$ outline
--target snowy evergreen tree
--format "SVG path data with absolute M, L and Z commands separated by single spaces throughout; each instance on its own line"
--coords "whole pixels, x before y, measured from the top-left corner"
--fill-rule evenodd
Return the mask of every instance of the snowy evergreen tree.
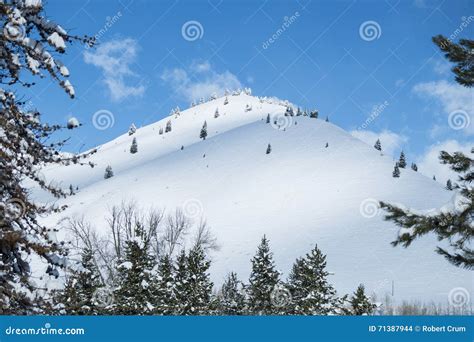
M 247 104 L 245 108 L 245 112 L 248 112 L 252 110 L 252 106 L 248 104 Z
M 270 123 L 271 117 L 270 119 L 270 114 L 267 114 L 266 122 L 267 124 Z
M 431 233 L 435 234 L 439 241 L 445 241 L 450 250 L 446 247 L 436 247 L 436 252 L 444 257 L 450 262 L 456 266 L 468 269 L 474 269 L 474 251 L 470 244 L 474 236 L 473 224 L 474 202 L 474 189 L 471 184 L 474 179 L 474 160 L 459 151 L 452 154 L 442 151 L 440 154 L 440 163 L 449 165 L 452 170 L 458 173 L 457 191 L 456 196 L 453 200 L 453 209 L 449 210 L 441 210 L 438 215 L 415 213 L 409 209 L 403 208 L 392 204 L 381 202 L 381 207 L 388 212 L 384 219 L 395 222 L 399 227 L 409 229 L 410 233 L 400 234 L 396 240 L 391 243 L 395 246 L 400 245 L 406 247 L 410 246 L 413 241 L 422 236 Z M 474 147 L 470 152 L 474 154 Z
M 161 135 L 165 132 L 163 132 L 163 128 L 161 126 L 159 129 L 159 135 Z
M 412 163 L 411 165 L 411 169 L 416 172 L 418 171 L 418 168 L 416 163 Z
M 219 303 L 219 313 L 222 315 L 241 315 L 245 313 L 245 309 L 246 301 L 243 284 L 237 279 L 237 273 L 231 272 L 226 278 L 223 284 L 220 292 L 218 297 Z
M 165 131 L 165 133 L 171 132 L 172 128 L 172 124 L 170 119 L 166 124 Z
M 381 143 L 379 139 L 377 139 L 377 141 L 375 143 L 374 148 L 379 151 L 382 151 L 382 148 Z
M 176 304 L 176 300 L 174 288 L 174 270 L 173 261 L 170 256 L 165 255 L 160 258 L 158 265 L 157 276 L 156 292 L 153 294 L 156 299 L 156 307 L 155 312 L 159 314 L 165 315 L 169 315 L 173 314 Z
M 72 184 L 70 184 L 69 189 L 69 195 L 75 195 L 74 189 Z
M 310 112 L 310 118 L 314 118 L 317 119 L 319 115 L 319 112 L 316 110 L 314 110 Z
M 405 168 L 407 164 L 406 161 L 405 155 L 403 151 L 402 151 L 399 158 L 398 166 L 401 168 Z
M 302 114 L 301 108 L 298 107 L 297 110 L 296 116 L 301 116 Z
M 454 189 L 453 188 L 452 183 L 450 179 L 448 179 L 446 185 L 446 189 L 450 191 Z
M 400 170 L 397 162 L 394 167 L 394 169 L 392 173 L 392 176 L 395 178 L 399 178 L 400 176 Z
M 326 269 L 326 257 L 316 245 L 315 248 L 303 258 L 297 259 L 293 267 L 288 280 L 288 284 L 292 298 L 292 313 L 303 315 L 323 315 L 334 314 L 338 312 L 340 308 L 340 303 L 335 290 L 329 282 L 327 278 L 329 274 Z
M 271 301 L 271 294 L 275 287 L 279 282 L 279 275 L 274 263 L 272 254 L 270 251 L 269 243 L 268 239 L 264 236 L 261 241 L 256 254 L 252 260 L 252 268 L 248 287 L 249 303 L 249 309 L 252 314 L 259 315 L 266 315 L 274 313 L 274 307 Z
M 360 284 L 350 300 L 353 315 L 370 315 L 375 311 L 376 305 L 371 302 L 370 297 L 366 296 L 365 292 L 365 288 L 363 284 Z
M 214 118 L 218 118 L 220 116 L 218 108 L 216 108 L 216 110 L 214 114 Z
M 77 270 L 73 270 L 66 282 L 64 289 L 57 292 L 54 299 L 55 303 L 68 315 L 96 315 L 101 313 L 100 303 L 97 303 L 95 296 L 96 291 L 103 286 L 99 271 L 94 262 L 93 252 L 89 249 L 85 249 L 82 253 L 82 258 L 81 267 Z
M 182 250 L 177 257 L 175 269 L 174 280 L 174 297 L 176 301 L 173 310 L 175 315 L 184 315 L 189 308 L 187 304 L 187 300 L 190 293 L 189 277 L 187 256 L 185 250 Z
M 132 143 L 130 149 L 130 153 L 134 154 L 138 152 L 138 149 L 137 142 L 136 138 L 133 138 Z
M 29 194 L 30 186 L 24 187 L 24 179 L 32 180 L 37 186 L 56 198 L 66 197 L 68 193 L 41 177 L 39 165 L 65 165 L 82 163 L 84 155 L 64 155 L 59 152 L 67 140 L 52 142 L 52 135 L 63 127 L 42 122 L 40 113 L 35 110 L 27 111 L 21 89 L 34 86 L 34 79 L 29 73 L 42 77 L 49 75 L 73 99 L 75 95 L 74 89 L 68 78 L 69 70 L 57 57 L 64 53 L 71 43 L 76 42 L 93 45 L 93 38 L 72 36 L 44 13 L 42 1 L 27 1 L 11 0 L 0 2 L 1 41 L 0 104 L 0 191 L 1 232 L 0 247 L 2 257 L 0 263 L 0 315 L 39 313 L 44 306 L 44 291 L 36 291 L 38 285 L 31 278 L 32 274 L 39 275 L 41 269 L 55 270 L 59 267 L 64 267 L 67 251 L 61 241 L 53 241 L 49 235 L 49 231 L 38 222 L 37 215 L 43 216 L 62 209 L 50 205 L 33 202 Z M 30 264 L 30 260 L 41 260 L 50 266 L 44 268 L 41 262 Z
M 288 116 L 294 116 L 294 112 L 292 107 L 291 106 L 287 106 L 286 109 L 285 114 L 283 115 Z
M 155 309 L 154 304 L 156 301 L 156 279 L 153 274 L 153 269 L 155 265 L 154 258 L 150 252 L 149 244 L 149 240 L 142 226 L 138 224 L 134 230 L 134 236 L 125 242 L 124 255 L 123 260 L 120 260 L 117 267 L 117 277 L 118 283 L 114 293 L 115 301 L 113 307 L 114 314 L 133 315 L 151 314 Z
M 271 145 L 272 144 L 268 144 L 266 151 L 266 154 L 270 154 L 272 150 Z
M 435 182 L 437 180 L 435 175 L 434 174 L 432 178 Z
M 325 121 L 328 122 L 329 122 L 329 117 L 327 116 Z
M 328 148 L 329 146 L 328 141 L 325 146 L 325 148 Z
M 205 120 L 204 123 L 200 132 L 200 138 L 204 140 L 205 140 L 208 134 L 207 131 L 207 123 Z
M 224 105 L 227 105 L 229 102 L 228 97 L 226 96 L 224 101 Z
M 137 129 L 135 125 L 136 124 L 131 123 L 133 124 L 129 127 L 128 134 L 129 136 L 135 134 Z
M 108 165 L 105 170 L 104 179 L 108 179 L 114 176 L 114 174 L 111 166 L 109 165 Z

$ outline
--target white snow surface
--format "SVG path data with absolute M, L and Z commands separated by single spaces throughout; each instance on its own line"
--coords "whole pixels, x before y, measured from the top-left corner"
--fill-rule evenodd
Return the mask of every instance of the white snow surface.
M 352 293 L 360 283 L 365 284 L 367 291 L 382 296 L 391 291 L 393 281 L 395 301 L 414 299 L 447 303 L 449 290 L 462 286 L 472 293 L 473 287 L 472 273 L 452 266 L 433 251 L 439 243 L 433 236 L 422 237 L 407 248 L 390 246 L 400 231 L 391 223 L 383 220 L 383 214 L 376 206 L 377 200 L 401 203 L 415 210 L 437 209 L 450 202 L 454 192 L 447 191 L 438 183 L 410 169 L 401 169 L 401 178 L 392 178 L 394 161 L 335 125 L 323 120 L 300 116 L 284 117 L 285 107 L 277 103 L 263 103 L 256 97 L 243 94 L 237 96 L 228 96 L 229 104 L 223 105 L 225 96 L 185 110 L 178 116 L 171 116 L 139 129 L 132 137 L 126 133 L 99 147 L 98 152 L 89 159 L 98 165 L 92 169 L 84 166 L 50 167 L 43 170 L 46 179 L 58 182 L 66 188 L 71 184 L 80 186 L 78 193 L 60 202 L 70 207 L 59 215 L 46 218 L 44 223 L 53 225 L 65 216 L 85 216 L 100 232 L 104 230 L 108 208 L 125 200 L 133 200 L 146 209 L 151 206 L 172 210 L 192 202 L 206 219 L 221 249 L 212 252 L 211 277 L 218 286 L 229 271 L 236 271 L 241 279 L 247 282 L 251 266 L 250 262 L 263 235 L 267 235 L 278 268 L 285 279 L 295 259 L 307 253 L 317 244 L 327 256 L 330 279 L 340 294 Z M 284 131 L 266 123 L 267 114 L 291 121 Z M 204 120 L 209 128 L 207 140 L 198 139 Z M 159 136 L 159 127 L 165 128 L 167 120 L 172 121 L 172 131 Z M 132 155 L 129 151 L 133 137 L 137 139 L 138 153 Z M 104 180 L 106 165 L 112 165 L 114 177 Z M 33 191 L 38 201 L 50 201 L 42 192 Z M 270 154 L 265 153 L 269 142 L 273 148 Z M 217 107 L 221 115 L 213 118 Z M 252 111 L 245 112 L 247 105 L 252 107 Z

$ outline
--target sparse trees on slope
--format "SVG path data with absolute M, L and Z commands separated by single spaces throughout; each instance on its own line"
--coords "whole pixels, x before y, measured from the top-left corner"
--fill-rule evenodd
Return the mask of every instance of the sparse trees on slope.
M 0 210 L 2 214 L 0 228 L 0 248 L 2 256 L 0 263 L 0 314 L 26 314 L 40 311 L 42 298 L 35 285 L 30 279 L 31 273 L 30 262 L 32 255 L 37 256 L 49 264 L 48 270 L 57 273 L 56 268 L 65 266 L 64 257 L 66 253 L 61 244 L 53 242 L 49 236 L 49 230 L 39 224 L 37 220 L 37 214 L 43 215 L 62 209 L 33 202 L 28 195 L 28 189 L 24 188 L 24 179 L 29 179 L 56 198 L 65 197 L 68 193 L 54 186 L 40 177 L 38 165 L 80 163 L 81 155 L 65 156 L 58 152 L 66 141 L 51 143 L 51 136 L 63 127 L 56 125 L 49 125 L 41 122 L 39 112 L 25 110 L 25 102 L 19 101 L 21 86 L 29 87 L 34 86 L 22 72 L 29 72 L 34 75 L 50 75 L 72 99 L 75 95 L 73 87 L 67 78 L 70 74 L 67 68 L 56 56 L 65 52 L 67 45 L 75 41 L 92 45 L 93 39 L 70 36 L 63 28 L 47 18 L 40 1 L 26 1 L 12 0 L 0 2 L 0 51 L 0 84 L 0 148 Z
M 171 132 L 172 128 L 172 124 L 170 119 L 169 121 L 167 121 L 165 129 L 165 133 Z
M 340 308 L 340 301 L 336 295 L 336 291 L 328 281 L 327 278 L 329 274 L 326 268 L 326 257 L 316 245 L 315 248 L 303 258 L 297 259 L 293 267 L 288 281 L 290 292 L 292 296 L 292 307 L 291 309 L 294 314 L 311 315 L 325 315 L 337 313 Z
M 93 254 L 91 250 L 86 247 L 82 254 L 81 268 L 72 272 L 67 281 L 64 289 L 58 292 L 55 297 L 55 302 L 59 305 L 60 309 L 64 310 L 67 315 L 95 315 L 100 313 L 101 309 L 95 298 L 95 294 L 98 289 L 103 286 L 99 271 L 93 260 Z
M 365 293 L 365 288 L 363 284 L 360 284 L 350 300 L 353 315 L 368 315 L 372 314 L 376 307 L 376 305 L 372 303 L 369 297 Z
M 266 315 L 271 314 L 274 310 L 271 300 L 271 294 L 275 287 L 279 282 L 279 274 L 275 267 L 272 254 L 270 250 L 268 239 L 264 236 L 261 241 L 256 254 L 252 260 L 252 270 L 250 276 L 248 289 L 249 301 L 249 309 L 253 314 L 260 315 Z
M 220 116 L 218 108 L 216 108 L 216 110 L 214 114 L 214 118 L 218 118 Z
M 201 129 L 200 134 L 200 138 L 204 140 L 205 140 L 208 134 L 207 131 L 207 122 L 205 121 Z
M 392 176 L 395 178 L 399 178 L 400 176 L 400 170 L 397 162 L 394 167 L 394 169 L 392 173 Z

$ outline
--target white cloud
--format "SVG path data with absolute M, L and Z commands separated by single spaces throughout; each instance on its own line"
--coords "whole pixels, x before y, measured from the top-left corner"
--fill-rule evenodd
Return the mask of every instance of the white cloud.
M 137 78 L 138 76 L 130 67 L 135 61 L 137 57 L 138 45 L 135 40 L 128 38 L 121 40 L 113 40 L 103 44 L 99 45 L 95 51 L 86 51 L 84 54 L 84 61 L 101 69 L 103 74 L 103 80 L 109 90 L 112 100 L 116 101 L 120 101 L 130 96 L 140 96 L 144 94 L 145 88 L 143 84 L 135 85 L 130 85 L 126 83 L 132 78 Z
M 205 61 L 206 62 L 194 62 L 187 69 L 179 68 L 165 70 L 161 76 L 161 79 L 171 86 L 177 94 L 184 97 L 188 101 L 199 100 L 201 97 L 206 98 L 215 93 L 220 95 L 227 89 L 233 90 L 242 87 L 242 85 L 236 75 L 235 75 L 228 71 L 220 73 L 213 70 L 209 62 Z
M 367 130 L 355 130 L 350 132 L 353 136 L 372 146 L 374 145 L 377 139 L 380 139 L 382 147 L 382 152 L 386 154 L 394 157 L 398 157 L 398 153 L 403 149 L 403 145 L 408 142 L 408 138 L 405 136 L 397 134 L 388 130 L 384 130 L 379 133 Z
M 439 155 L 440 151 L 446 151 L 450 153 L 460 151 L 470 156 L 470 149 L 474 146 L 474 142 L 462 143 L 455 140 L 448 140 L 428 147 L 424 154 L 417 158 L 418 171 L 429 177 L 433 177 L 435 174 L 437 181 L 438 181 L 444 184 L 449 178 L 453 181 L 457 181 L 457 174 L 451 170 L 447 165 L 444 165 L 439 162 Z
M 447 115 L 446 124 L 449 124 L 448 120 L 449 114 L 461 111 L 467 113 L 470 119 L 466 121 L 468 124 L 464 127 L 464 131 L 469 134 L 474 134 L 474 92 L 470 89 L 454 83 L 443 80 L 441 81 L 436 81 L 416 84 L 413 88 L 414 93 L 421 96 L 427 96 L 433 98 L 441 105 L 442 109 Z M 455 125 L 452 122 L 451 125 Z

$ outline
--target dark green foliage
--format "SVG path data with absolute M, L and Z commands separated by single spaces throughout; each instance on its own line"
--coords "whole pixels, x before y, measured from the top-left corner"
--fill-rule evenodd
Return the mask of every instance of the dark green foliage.
M 381 202 L 381 206 L 388 212 L 385 219 L 395 222 L 400 227 L 409 229 L 410 233 L 403 234 L 391 243 L 395 246 L 400 245 L 407 247 L 417 238 L 430 233 L 434 233 L 439 241 L 445 241 L 450 247 L 449 252 L 446 248 L 437 247 L 436 252 L 444 257 L 454 265 L 468 269 L 474 269 L 474 251 L 470 246 L 470 242 L 474 236 L 474 230 L 472 230 L 474 206 L 473 202 L 474 196 L 474 189 L 471 184 L 474 179 L 474 160 L 460 152 L 452 154 L 443 151 L 440 155 L 440 159 L 441 163 L 449 165 L 451 169 L 459 174 L 457 185 L 457 190 L 459 194 L 456 198 L 454 203 L 455 209 L 449 212 L 444 211 L 436 215 L 426 215 L 416 214 L 392 204 Z
M 314 118 L 317 119 L 319 115 L 319 112 L 316 110 L 314 110 L 310 112 L 310 118 Z
M 171 132 L 172 130 L 172 125 L 171 120 L 169 120 L 166 125 L 165 129 L 165 133 Z
M 451 62 L 456 65 L 451 69 L 455 76 L 455 81 L 466 87 L 472 87 L 474 84 L 474 41 L 467 39 L 460 39 L 459 43 L 455 43 L 446 38 L 441 35 L 433 37 L 433 42 L 445 53 L 445 57 Z
M 272 150 L 271 146 L 269 143 L 266 150 L 266 154 L 270 154 Z
M 270 251 L 268 239 L 264 236 L 261 241 L 256 254 L 251 261 L 252 265 L 248 289 L 249 301 L 249 309 L 252 314 L 259 315 L 266 315 L 274 313 L 274 307 L 271 302 L 271 294 L 275 287 L 279 282 L 279 275 L 275 267 L 272 254 Z
M 416 172 L 418 171 L 418 167 L 417 167 L 416 163 L 412 163 L 411 165 L 411 169 Z
M 241 315 L 245 313 L 245 298 L 244 287 L 242 283 L 237 279 L 237 273 L 231 272 L 227 277 L 223 284 L 218 298 L 219 312 L 222 315 Z
M 82 254 L 81 268 L 72 272 L 67 281 L 64 289 L 56 293 L 54 300 L 58 305 L 61 311 L 64 310 L 67 315 L 93 315 L 100 314 L 101 308 L 100 303 L 97 303 L 95 296 L 96 291 L 103 286 L 99 271 L 94 262 L 93 252 L 89 249 L 85 249 Z
M 176 300 L 174 288 L 174 271 L 173 260 L 167 255 L 165 255 L 160 258 L 158 266 L 156 285 L 155 289 L 154 298 L 156 298 L 155 312 L 159 314 L 166 315 L 170 315 L 174 313 L 174 309 L 176 304 Z
M 109 164 L 106 168 L 104 176 L 104 179 L 108 179 L 114 176 L 114 174 L 111 166 Z
M 270 114 L 267 114 L 266 122 L 267 124 L 270 123 Z
M 153 275 L 152 271 L 155 264 L 154 258 L 150 252 L 149 247 L 149 240 L 144 231 L 143 227 L 138 224 L 135 228 L 135 236 L 126 242 L 124 251 L 125 257 L 119 263 L 117 269 L 117 277 L 118 283 L 114 292 L 115 302 L 113 309 L 114 313 L 126 315 L 141 315 L 150 313 L 155 309 L 152 303 L 156 302 L 155 298 L 156 290 L 156 279 Z
M 294 314 L 309 315 L 325 315 L 337 313 L 340 306 L 339 299 L 337 298 L 335 289 L 329 283 L 327 278 L 329 274 L 326 269 L 326 257 L 316 245 L 315 248 L 303 258 L 296 260 L 289 277 L 288 284 L 292 298 L 291 312 Z
M 369 297 L 365 293 L 365 288 L 363 284 L 360 284 L 350 300 L 352 311 L 350 312 L 354 315 L 368 315 L 372 314 L 376 307 L 376 305 L 372 303 Z
M 446 185 L 446 189 L 450 191 L 454 189 L 453 188 L 452 183 L 450 179 L 448 179 Z

